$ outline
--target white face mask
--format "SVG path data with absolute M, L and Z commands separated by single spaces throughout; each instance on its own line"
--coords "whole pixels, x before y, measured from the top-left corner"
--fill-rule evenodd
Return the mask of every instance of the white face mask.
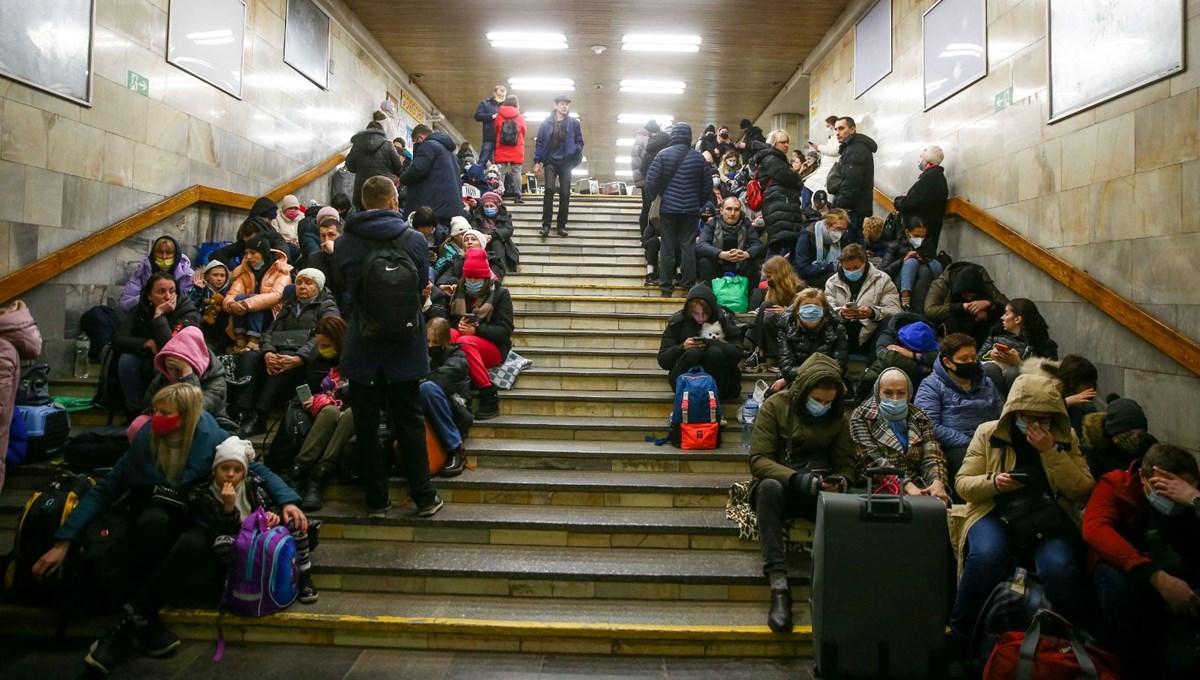
M 922 245 L 924 241 L 924 237 L 915 237 L 910 239 L 910 243 L 914 248 L 918 248 Z

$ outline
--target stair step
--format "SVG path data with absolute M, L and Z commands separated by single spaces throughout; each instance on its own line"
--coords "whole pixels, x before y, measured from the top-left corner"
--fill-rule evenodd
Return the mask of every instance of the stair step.
M 514 347 L 536 346 L 541 347 L 561 347 L 570 352 L 579 349 L 627 349 L 644 350 L 657 352 L 661 342 L 662 331 L 650 329 L 613 330 L 595 329 L 581 329 L 563 330 L 548 328 L 522 328 L 514 330 L 512 340 Z
M 638 312 L 645 315 L 667 317 L 672 313 L 681 309 L 686 297 L 686 293 L 676 290 L 673 298 L 649 297 L 628 297 L 581 295 L 550 295 L 516 294 L 512 296 L 515 311 L 521 312 L 528 310 L 574 312 Z
M 515 317 L 515 321 L 517 329 L 538 328 L 564 330 L 586 329 L 605 330 L 640 330 L 661 332 L 666 326 L 667 316 L 625 313 L 563 312 L 528 310 Z
M 630 247 L 628 252 L 611 252 L 614 248 L 608 248 L 605 253 L 597 253 L 591 249 L 581 249 L 580 253 L 566 255 L 558 248 L 548 251 L 541 249 L 536 246 L 531 246 L 530 250 L 536 250 L 540 252 L 531 252 L 521 251 L 520 263 L 522 274 L 527 264 L 573 266 L 586 270 L 594 268 L 599 269 L 613 265 L 641 265 L 644 272 L 645 260 L 644 252 L 639 247 Z
M 667 416 L 647 417 L 537 416 L 503 414 L 495 419 L 475 422 L 471 430 L 471 438 L 536 439 L 565 439 L 570 440 L 644 442 L 646 436 L 665 437 L 667 429 Z M 740 425 L 731 422 L 722 428 L 723 438 L 732 441 L 740 436 Z
M 568 367 L 614 369 L 639 368 L 643 369 L 658 368 L 656 350 L 645 349 L 635 350 L 571 348 L 568 354 L 562 347 L 539 346 L 520 346 L 517 350 L 520 355 L 533 360 L 535 366 L 548 367 Z
M 560 259 L 556 262 L 544 263 L 521 261 L 519 272 L 509 273 L 505 279 L 505 285 L 515 282 L 552 282 L 587 284 L 627 284 L 632 282 L 639 285 L 646 275 L 646 266 L 643 258 L 612 256 L 598 256 L 589 261 L 573 261 L 574 258 Z M 594 280 L 574 278 L 579 276 L 595 277 Z
M 559 277 L 552 275 L 537 275 L 522 279 L 505 280 L 505 287 L 509 288 L 514 297 L 532 295 L 563 296 L 611 296 L 616 297 L 661 299 L 660 289 L 641 285 L 641 276 L 613 277 L 588 277 L 584 283 L 574 277 Z M 565 279 L 560 283 L 554 279 Z
M 587 392 L 602 391 L 632 391 L 636 392 L 659 391 L 671 385 L 667 380 L 667 372 L 658 367 L 637 369 L 626 369 L 616 372 L 609 369 L 581 368 L 539 367 L 536 360 L 534 366 L 523 371 L 516 385 L 516 389 L 557 390 L 574 390 Z M 757 378 L 770 376 L 751 374 L 744 374 L 741 379 L 744 391 L 752 390 Z
M 580 440 L 476 438 L 471 437 L 466 446 L 468 460 L 481 468 L 492 469 L 504 468 L 607 471 L 616 472 L 690 472 L 730 474 L 748 476 L 748 455 L 740 446 L 740 437 L 726 437 L 722 448 L 706 451 L 684 451 L 670 446 L 650 447 L 643 441 L 632 442 L 614 441 L 597 442 Z
M 568 257 L 580 256 L 585 257 L 597 256 L 596 249 L 582 244 L 558 244 L 534 243 L 521 248 L 521 259 L 523 264 L 526 257 L 541 257 L 562 262 Z M 639 241 L 627 243 L 615 243 L 609 246 L 604 252 L 609 255 L 623 257 L 637 256 L 644 259 L 644 250 Z
M 661 391 L 631 392 L 595 390 L 586 393 L 572 390 L 553 390 L 525 389 L 518 384 L 516 389 L 505 393 L 500 400 L 500 414 L 519 414 L 565 416 L 576 415 L 600 418 L 634 416 L 660 416 L 665 419 L 673 408 L 673 393 L 665 390 L 669 386 L 664 376 Z

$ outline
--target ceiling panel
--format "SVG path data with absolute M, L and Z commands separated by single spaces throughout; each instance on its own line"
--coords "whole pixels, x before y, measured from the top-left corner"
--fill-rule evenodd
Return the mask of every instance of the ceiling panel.
M 343 0 L 401 67 L 411 74 L 423 74 L 418 83 L 442 114 L 478 148 L 482 129 L 472 116 L 479 101 L 490 95 L 493 86 L 515 76 L 567 77 L 575 81 L 572 110 L 581 116 L 589 174 L 603 180 L 613 178 L 617 167 L 613 159 L 630 151 L 614 146 L 617 138 L 634 136 L 640 126 L 616 123 L 618 113 L 662 113 L 690 123 L 697 134 L 707 123 L 730 124 L 736 137 L 738 120 L 761 112 L 840 16 L 850 0 L 800 0 L 776 5 L 709 0 L 643 2 L 592 0 L 588 2 L 509 0 L 500 3 L 454 0 L 417 5 L 386 0 Z M 697 54 L 622 51 L 621 36 L 627 33 L 674 33 L 699 35 L 704 39 Z M 564 50 L 520 50 L 491 48 L 484 33 L 503 30 L 565 33 L 570 48 Z M 685 80 L 687 88 L 683 95 L 628 94 L 617 91 L 621 79 Z M 524 111 L 550 111 L 555 92 L 515 91 Z M 529 120 L 527 167 L 532 165 L 533 139 L 539 121 Z M 594 54 L 591 45 L 607 46 L 603 54 Z

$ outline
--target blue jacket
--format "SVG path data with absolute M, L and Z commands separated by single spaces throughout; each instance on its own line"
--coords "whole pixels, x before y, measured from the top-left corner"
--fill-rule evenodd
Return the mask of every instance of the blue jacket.
M 941 360 L 935 362 L 933 373 L 921 382 L 914 400 L 915 405 L 928 415 L 933 424 L 935 434 L 943 448 L 964 448 L 969 445 L 976 430 L 980 424 L 1000 418 L 1004 403 L 990 379 L 979 370 L 969 391 L 965 391 L 950 377 Z
M 667 214 L 699 216 L 712 198 L 712 183 L 710 171 L 702 155 L 691 147 L 692 132 L 689 124 L 677 122 L 671 129 L 670 146 L 656 155 L 647 172 L 644 190 L 651 201 L 662 194 L 660 213 Z M 678 162 L 680 168 L 671 176 L 667 176 Z
M 412 162 L 402 174 L 399 181 L 409 189 L 404 204 L 411 210 L 424 206 L 430 206 L 439 218 L 449 218 L 463 214 L 460 173 L 460 168 L 455 154 L 456 146 L 452 139 L 443 132 L 435 131 L 423 141 L 414 145 L 414 157 Z
M 815 223 L 805 227 L 799 234 L 795 242 L 793 253 L 793 267 L 802 279 L 810 286 L 823 289 L 825 281 L 837 271 L 837 263 L 816 262 L 817 255 Z M 841 243 L 842 248 L 851 242 L 848 234 L 843 236 Z
M 428 372 L 428 357 L 426 333 L 423 318 L 414 336 L 408 343 L 371 344 L 360 339 L 357 325 L 354 321 L 354 302 L 361 298 L 361 270 L 368 252 L 368 244 L 364 241 L 384 241 L 394 239 L 407 229 L 405 247 L 420 275 L 419 285 L 422 290 L 429 281 L 428 245 L 426 239 L 417 231 L 408 227 L 398 212 L 387 210 L 369 210 L 354 214 L 347 221 L 343 235 L 336 240 L 334 256 L 335 265 L 342 273 L 350 303 L 346 315 L 348 326 L 339 365 L 340 373 L 349 380 L 371 384 L 381 379 L 393 383 L 424 378 Z
M 92 519 L 132 488 L 169 484 L 154 459 L 151 444 L 151 426 L 147 422 L 135 437 L 128 450 L 105 477 L 82 500 L 66 521 L 54 534 L 56 540 L 76 540 Z M 208 412 L 203 412 L 197 425 L 178 489 L 183 489 L 197 482 L 211 478 L 213 461 L 216 447 L 232 435 L 219 427 L 215 419 Z M 300 497 L 277 476 L 260 463 L 250 463 L 250 474 L 259 476 L 266 481 L 269 492 L 283 505 L 300 502 Z
M 569 116 L 566 120 L 566 142 L 563 148 L 551 148 L 550 145 L 556 113 L 551 113 L 540 125 L 538 130 L 535 147 L 534 162 L 539 163 L 559 164 L 571 161 L 578 155 L 582 154 L 584 143 L 581 127 L 579 120 Z
M 494 143 L 496 139 L 495 124 L 494 116 L 498 113 L 501 102 L 497 102 L 494 97 L 490 97 L 482 100 L 478 106 L 474 115 L 474 119 L 482 124 L 482 141 L 486 143 L 490 142 Z

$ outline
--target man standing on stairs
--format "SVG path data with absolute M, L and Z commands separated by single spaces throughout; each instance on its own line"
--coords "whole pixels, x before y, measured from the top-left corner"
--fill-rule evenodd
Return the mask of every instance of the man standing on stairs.
M 449 228 L 450 218 L 463 215 L 460 172 L 454 152 L 456 147 L 452 139 L 443 132 L 433 130 L 421 123 L 413 129 L 414 159 L 400 177 L 400 183 L 408 189 L 406 204 L 412 210 L 427 205 L 434 210 L 439 224 Z
M 664 299 L 673 296 L 676 248 L 680 253 L 680 285 L 687 291 L 695 285 L 697 264 L 695 254 L 697 224 L 706 205 L 711 212 L 712 183 L 707 164 L 702 154 L 691 147 L 692 131 L 689 124 L 680 122 L 672 126 L 670 136 L 671 145 L 656 156 L 647 171 L 644 191 L 652 201 L 661 194 L 660 215 L 661 246 L 659 252 L 659 283 Z
M 386 403 L 388 418 L 399 446 L 418 516 L 430 517 L 443 506 L 430 479 L 423 413 L 420 398 L 420 382 L 429 372 L 427 337 L 421 313 L 421 293 L 430 282 L 426 239 L 400 218 L 397 189 L 389 177 L 377 176 L 366 181 L 361 194 L 365 210 L 350 217 L 334 251 L 335 263 L 342 272 L 349 301 L 348 325 L 339 370 L 349 382 L 349 396 L 355 419 L 358 467 L 365 486 L 368 518 L 384 518 L 391 507 L 388 491 L 389 456 L 378 440 L 379 413 Z M 402 340 L 393 329 L 381 329 L 370 320 L 385 310 L 411 308 L 415 328 Z M 406 264 L 374 253 L 387 248 L 400 249 L 408 256 L 415 271 L 408 281 L 412 286 L 391 285 L 403 276 L 388 274 L 398 270 L 409 270 Z M 388 284 L 385 295 L 377 284 L 381 279 Z M 389 321 L 399 325 L 403 318 L 388 317 Z
M 849 233 L 853 243 L 863 244 L 863 221 L 873 212 L 874 166 L 873 153 L 878 150 L 878 145 L 873 139 L 856 131 L 854 118 L 842 117 L 835 124 L 835 132 L 840 143 L 840 158 L 839 162 L 843 179 L 836 196 L 835 207 L 842 208 L 848 211 L 851 219 Z
M 497 84 L 494 89 L 493 97 L 482 100 L 478 106 L 473 118 L 482 124 L 482 140 L 480 150 L 480 155 L 477 162 L 481 167 L 486 167 L 493 158 L 496 145 L 496 129 L 495 122 L 498 116 L 499 109 L 507 96 L 507 87 L 502 84 Z
M 534 173 L 539 173 L 545 166 L 544 191 L 541 236 L 549 236 L 553 202 L 553 194 L 557 188 L 559 195 L 559 201 L 556 232 L 561 236 L 567 236 L 566 225 L 568 217 L 571 188 L 572 171 L 582 160 L 584 143 L 580 122 L 569 115 L 571 99 L 565 94 L 554 98 L 555 111 L 540 124 L 535 144 Z

